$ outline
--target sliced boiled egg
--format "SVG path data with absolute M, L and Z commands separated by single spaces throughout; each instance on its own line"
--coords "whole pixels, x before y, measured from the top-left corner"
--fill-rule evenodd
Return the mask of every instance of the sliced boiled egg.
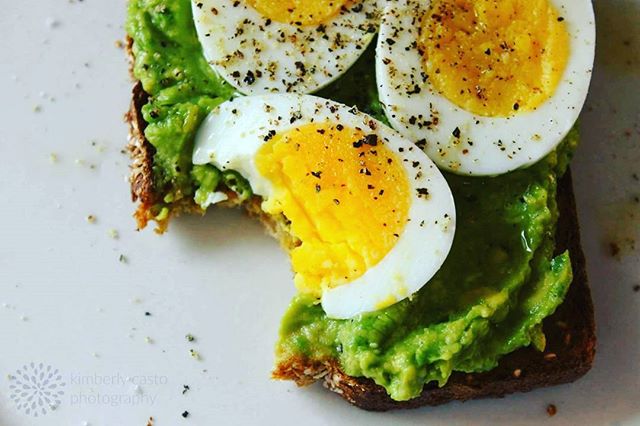
M 408 297 L 425 285 L 441 266 L 450 250 L 455 230 L 455 211 L 453 198 L 447 183 L 434 163 L 410 141 L 385 125 L 351 107 L 310 95 L 276 94 L 237 98 L 222 104 L 211 113 L 198 131 L 193 156 L 193 164 L 211 164 L 222 170 L 235 170 L 248 180 L 254 193 L 262 198 L 262 211 L 290 224 L 290 233 L 297 243 L 290 253 L 295 283 L 299 291 L 317 297 L 330 318 L 347 318 L 386 307 Z
M 345 72 L 359 57 L 373 38 L 379 22 L 379 10 L 376 6 L 376 0 L 316 0 L 312 1 L 288 0 L 194 0 L 192 6 L 196 30 L 206 58 L 216 72 L 243 94 L 263 94 L 273 92 L 311 93 L 329 84 Z
M 376 52 L 376 73 L 381 101 L 391 125 L 405 136 L 416 142 L 440 167 L 459 174 L 476 175 L 497 175 L 535 163 L 555 148 L 573 126 L 584 103 L 590 82 L 594 56 L 595 32 L 592 0 L 400 0 L 388 3 L 384 10 Z

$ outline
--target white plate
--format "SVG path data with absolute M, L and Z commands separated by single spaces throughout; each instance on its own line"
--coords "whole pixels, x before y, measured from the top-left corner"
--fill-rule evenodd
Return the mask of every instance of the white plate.
M 365 413 L 318 386 L 304 389 L 269 379 L 280 317 L 293 293 L 287 258 L 257 224 L 232 211 L 214 211 L 205 218 L 186 217 L 173 222 L 169 233 L 160 238 L 150 230 L 135 233 L 127 182 L 128 158 L 120 153 L 128 134 L 121 118 L 128 102 L 130 85 L 124 53 L 113 45 L 124 33 L 125 2 L 40 0 L 4 3 L 0 21 L 0 202 L 0 305 L 0 421 L 0 425 L 142 425 L 153 415 L 159 425 L 266 424 L 431 424 L 640 424 L 640 294 L 631 289 L 640 283 L 639 254 L 622 242 L 620 260 L 608 255 L 608 242 L 639 237 L 640 207 L 630 201 L 640 190 L 631 173 L 640 173 L 640 1 L 600 0 L 596 4 L 599 23 L 598 65 L 587 109 L 582 116 L 583 141 L 573 165 L 585 248 L 596 309 L 599 341 L 595 368 L 577 383 L 502 399 L 450 404 L 442 407 L 381 414 Z M 36 418 L 16 409 L 6 377 L 31 362 L 56 367 L 66 384 L 59 407 Z M 549 421 L 544 408 L 553 402 L 559 413 Z M 201 361 L 190 358 L 189 349 L 194 348 L 203 356 Z M 190 332 L 198 339 L 190 344 L 183 336 Z M 89 214 L 97 216 L 96 224 L 86 223 Z M 110 238 L 110 229 L 118 230 L 119 239 Z M 57 154 L 58 162 L 51 163 L 50 154 Z M 132 382 L 146 381 L 138 390 Z M 182 395 L 184 383 L 191 389 Z

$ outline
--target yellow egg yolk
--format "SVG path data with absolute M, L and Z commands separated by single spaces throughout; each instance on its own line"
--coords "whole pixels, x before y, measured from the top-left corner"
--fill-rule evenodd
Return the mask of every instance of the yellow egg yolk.
M 518 111 L 533 110 L 552 96 L 564 72 L 569 54 L 569 39 L 564 20 L 548 0 L 433 0 L 422 20 L 419 47 L 423 55 L 424 68 L 434 88 L 453 103 L 475 114 L 483 116 L 509 116 Z
M 245 0 L 262 15 L 267 18 L 278 22 L 297 25 L 318 25 L 325 22 L 337 14 L 350 0 Z
M 383 258 L 396 243 L 406 224 L 410 205 L 410 191 L 406 172 L 400 160 L 373 135 L 359 129 L 328 123 L 304 125 L 275 135 L 259 149 L 255 159 L 258 170 L 273 185 L 273 194 L 263 202 L 262 209 L 272 215 L 282 214 L 290 221 L 291 233 L 301 243 L 290 252 L 297 287 L 300 291 L 320 297 L 323 290 L 347 283 L 359 277 Z

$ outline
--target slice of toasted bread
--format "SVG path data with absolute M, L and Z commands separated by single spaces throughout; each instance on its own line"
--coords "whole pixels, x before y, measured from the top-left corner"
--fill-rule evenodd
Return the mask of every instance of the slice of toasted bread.
M 349 376 L 342 372 L 336 359 L 320 362 L 301 359 L 291 359 L 277 366 L 273 377 L 294 380 L 302 386 L 322 379 L 325 386 L 360 408 L 379 411 L 441 404 L 455 400 L 461 401 L 487 397 L 501 397 L 509 393 L 529 391 L 536 388 L 570 382 L 580 378 L 591 368 L 595 352 L 595 327 L 592 301 L 587 281 L 584 255 L 581 248 L 579 230 L 571 177 L 569 171 L 560 180 L 558 190 L 558 201 L 560 217 L 557 229 L 557 252 L 568 249 L 571 255 L 574 279 L 566 298 L 555 314 L 544 321 L 544 329 L 547 339 L 547 349 L 543 354 L 531 348 L 523 348 L 504 357 L 497 368 L 485 373 L 472 374 L 454 373 L 446 385 L 440 388 L 431 384 L 425 386 L 421 395 L 415 399 L 400 402 L 392 400 L 384 389 L 369 379 Z M 138 81 L 134 86 L 131 106 L 126 118 L 130 126 L 129 149 L 132 157 L 131 190 L 133 200 L 139 203 L 135 216 L 139 228 L 143 228 L 153 217 L 151 209 L 161 195 L 154 192 L 152 170 L 154 148 L 144 137 L 145 122 L 140 111 L 149 98 Z M 244 205 L 250 213 L 260 218 L 270 231 L 287 244 L 283 229 L 270 218 L 262 214 L 257 203 L 249 202 Z M 194 203 L 188 201 L 171 211 L 173 215 L 188 211 L 201 211 Z M 166 225 L 166 219 L 158 225 L 161 231 Z

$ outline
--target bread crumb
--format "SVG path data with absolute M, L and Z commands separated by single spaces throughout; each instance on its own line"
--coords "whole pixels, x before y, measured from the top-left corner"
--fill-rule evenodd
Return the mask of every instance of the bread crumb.
M 620 246 L 615 242 L 610 242 L 609 245 L 609 252 L 612 257 L 616 257 L 619 255 L 620 251 Z
M 546 409 L 546 411 L 549 417 L 552 417 L 556 415 L 557 413 L 557 407 L 553 404 L 549 404 Z
M 518 378 L 522 375 L 522 370 L 518 368 L 513 371 L 513 377 Z
M 146 426 L 153 426 L 154 421 L 153 417 L 150 417 Z
M 54 29 L 60 26 L 60 21 L 52 17 L 47 17 L 45 20 L 45 26 L 49 29 Z
M 545 354 L 543 358 L 548 361 L 554 360 L 558 357 L 557 356 L 555 353 L 551 352 L 546 354 Z
M 96 223 L 97 217 L 91 214 L 89 215 L 88 215 L 86 219 L 88 223 L 92 224 Z

